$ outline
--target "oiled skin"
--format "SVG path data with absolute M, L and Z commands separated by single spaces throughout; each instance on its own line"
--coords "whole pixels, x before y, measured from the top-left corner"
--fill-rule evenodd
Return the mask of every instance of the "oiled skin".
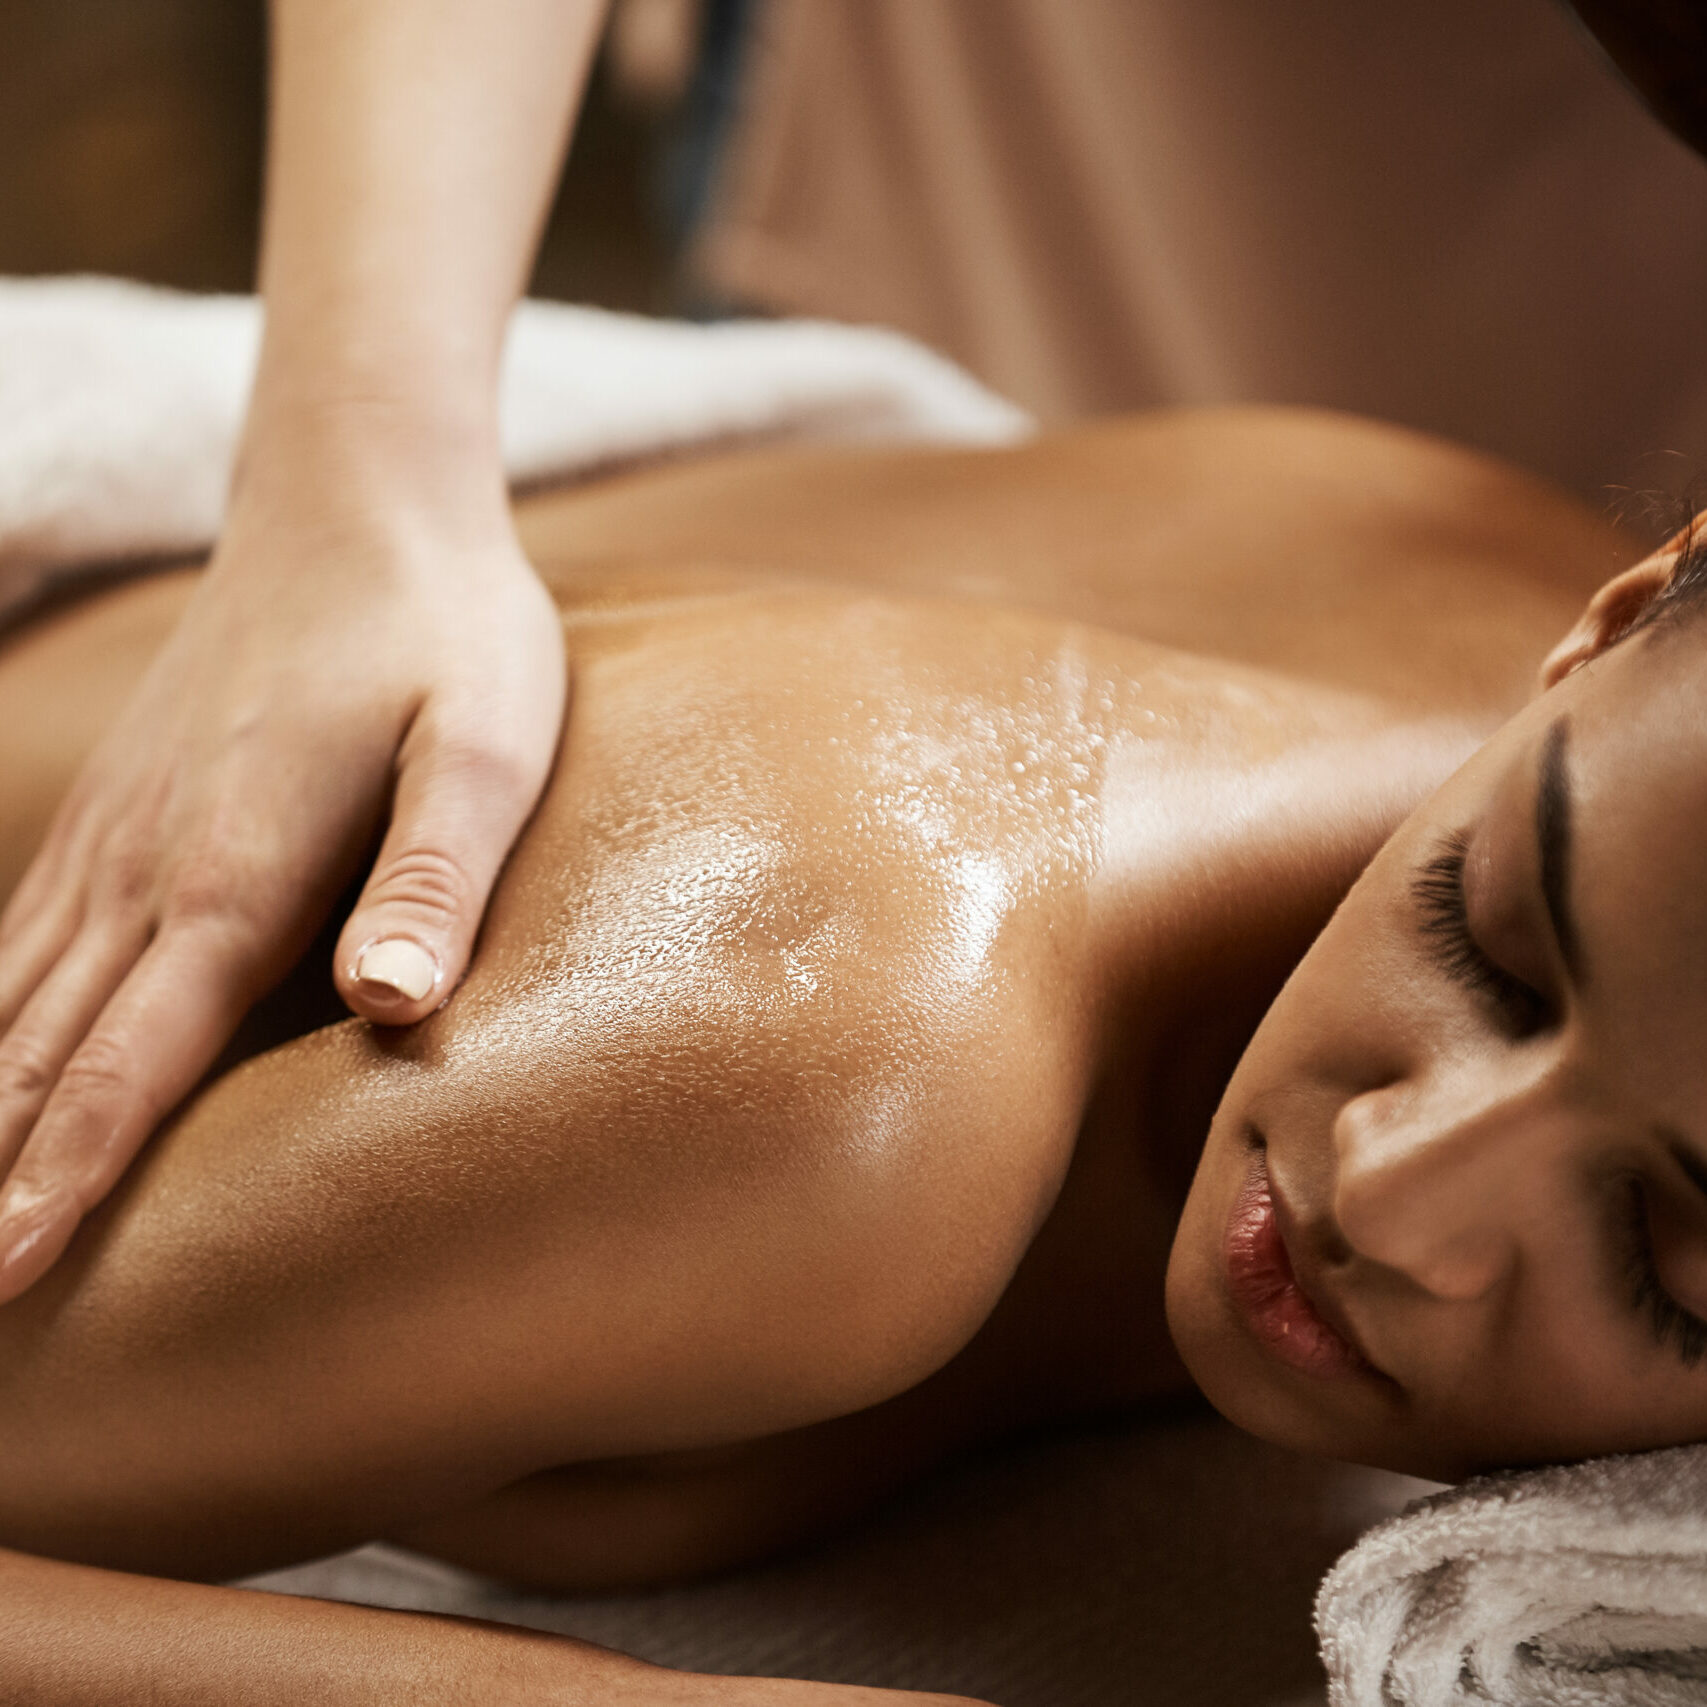
M 445 1011 L 407 1034 L 330 1024 L 217 1077 L 180 1113 L 46 1281 L 0 1314 L 0 1545 L 161 1573 L 224 1576 L 389 1533 L 495 1572 L 570 1588 L 653 1579 L 722 1563 L 793 1537 L 957 1445 L 1023 1422 L 1135 1405 L 1186 1390 L 1161 1319 L 1161 1273 L 1186 1180 L 1226 1072 L 1285 973 L 1393 824 L 1524 697 L 1539 656 L 1632 549 L 1569 499 L 1459 451 L 1335 418 L 1255 412 L 1138 420 L 1003 453 L 800 453 L 710 461 L 532 501 L 524 534 L 564 608 L 575 686 L 554 782 L 503 879 L 467 983 Z M 182 602 L 188 573 L 117 588 L 38 623 L 0 649 L 0 893 L 14 881 L 57 796 Z

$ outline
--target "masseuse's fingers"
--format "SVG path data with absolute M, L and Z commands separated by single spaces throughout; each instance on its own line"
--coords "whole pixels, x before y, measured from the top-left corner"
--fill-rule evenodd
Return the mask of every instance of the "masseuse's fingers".
M 0 1040 L 4 1037 L 27 1001 L 74 939 L 79 921 L 79 910 L 65 897 L 59 897 L 31 913 L 10 910 L 0 923 L 13 926 L 9 931 L 0 931 Z M 4 1082 L 0 1079 L 0 1106 L 6 1094 Z
M 391 824 L 368 882 L 340 937 L 334 960 L 335 981 L 352 1010 L 380 1024 L 418 1021 L 441 1004 L 461 979 L 497 873 L 540 792 L 555 744 L 545 719 L 536 713 L 516 720 L 511 737 L 495 736 L 489 721 L 471 706 L 461 715 L 425 712 L 412 729 L 400 757 Z M 560 699 L 562 688 L 548 679 L 544 692 Z
M 56 1085 L 61 1084 L 67 1064 L 143 948 L 142 933 L 122 926 L 113 930 L 82 934 L 57 960 L 50 973 L 41 979 L 0 1040 L 0 1179 L 10 1170 Z
M 87 950 L 68 954 L 30 1002 L 5 1041 L 4 1050 L 40 1051 L 52 1089 L 26 1138 L 8 1130 L 5 1160 L 22 1143 L 0 1193 L 0 1302 L 26 1290 L 57 1259 L 85 1213 L 107 1194 L 163 1117 L 189 1092 L 232 1032 L 253 992 L 245 987 L 247 959 L 218 924 L 202 921 L 162 930 L 141 955 L 111 937 L 89 937 Z M 91 993 L 109 985 L 117 967 L 129 970 L 109 999 L 89 1013 Z M 67 1037 L 75 1044 L 61 1061 L 53 1059 Z

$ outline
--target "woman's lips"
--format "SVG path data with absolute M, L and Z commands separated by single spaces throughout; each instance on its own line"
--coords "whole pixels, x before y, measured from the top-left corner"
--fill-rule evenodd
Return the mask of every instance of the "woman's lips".
M 1282 1361 L 1305 1374 L 1324 1379 L 1371 1372 L 1371 1367 L 1343 1335 L 1326 1321 L 1299 1284 L 1277 1218 L 1265 1158 L 1259 1150 L 1249 1176 L 1236 1201 L 1228 1224 L 1225 1245 L 1225 1267 L 1231 1296 L 1252 1335 Z

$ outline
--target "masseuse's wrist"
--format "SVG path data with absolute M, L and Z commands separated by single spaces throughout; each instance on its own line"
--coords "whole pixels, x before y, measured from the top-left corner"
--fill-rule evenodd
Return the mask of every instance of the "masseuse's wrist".
M 246 426 L 232 483 L 226 533 L 259 528 L 338 539 L 370 538 L 417 541 L 437 557 L 512 545 L 514 537 L 495 419 L 490 409 L 452 407 L 401 386 L 361 388 L 328 386 L 313 390 L 301 387 L 257 395 Z

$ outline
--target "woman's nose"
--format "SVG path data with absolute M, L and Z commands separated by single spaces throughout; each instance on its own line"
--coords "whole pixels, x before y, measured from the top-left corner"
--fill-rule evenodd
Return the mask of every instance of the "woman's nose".
M 1522 1228 L 1545 1191 L 1562 1136 L 1561 1113 L 1546 1084 L 1458 1072 L 1447 1078 L 1408 1078 L 1359 1094 L 1340 1107 L 1333 1131 L 1338 1166 L 1334 1213 L 1346 1243 L 1361 1256 L 1401 1272 L 1429 1293 L 1442 1299 L 1470 1300 L 1494 1287 L 1513 1262 Z

